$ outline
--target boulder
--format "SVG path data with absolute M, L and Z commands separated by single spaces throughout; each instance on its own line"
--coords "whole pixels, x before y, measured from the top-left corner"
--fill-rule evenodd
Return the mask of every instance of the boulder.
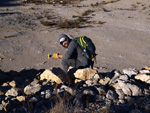
M 9 85 L 13 87 L 16 87 L 16 83 L 13 79 L 13 81 L 9 82 Z
M 6 92 L 5 95 L 8 96 L 18 96 L 18 95 L 20 92 L 21 91 L 17 88 L 12 88 Z
M 99 82 L 100 84 L 105 85 L 109 83 L 111 79 L 108 77 L 103 78 L 105 79 L 100 79 Z
M 101 85 L 95 85 L 94 87 L 96 88 L 100 96 L 101 95 L 105 95 L 106 94 L 106 90 L 105 86 Z
M 150 72 L 150 70 L 140 70 L 139 73 L 144 74 L 149 74 Z
M 48 69 L 46 69 L 40 76 L 40 80 L 45 80 L 43 79 L 49 80 L 53 82 L 57 82 L 55 83 L 59 84 L 63 83 L 61 79 L 50 70 Z
M 117 99 L 117 95 L 115 91 L 111 90 L 108 90 L 107 94 L 106 95 L 107 98 L 111 100 L 113 100 Z
M 133 75 L 135 75 L 139 72 L 135 69 L 129 68 L 127 69 L 123 69 L 123 73 L 128 75 L 130 77 Z
M 31 85 L 29 85 L 24 88 L 24 93 L 27 95 L 29 95 L 37 93 L 39 90 L 40 92 L 41 86 L 40 84 L 37 84 L 33 86 Z
M 129 96 L 142 96 L 142 91 L 137 85 L 133 84 L 132 84 L 129 82 L 124 81 L 120 80 L 118 80 L 118 85 L 122 90 L 124 93 L 125 94 Z
M 125 95 L 122 90 L 123 89 L 117 89 L 115 90 L 116 92 L 119 96 L 118 98 L 120 99 L 124 99 Z
M 146 74 L 137 74 L 135 77 L 135 79 L 140 80 L 149 84 L 150 84 L 150 75 Z
M 73 89 L 65 85 L 63 85 L 62 84 L 61 89 L 63 89 L 69 93 L 73 96 L 77 95 L 76 94 L 76 90 Z
M 16 99 L 20 102 L 26 101 L 25 100 L 25 96 L 17 96 Z
M 129 79 L 128 75 L 121 75 L 119 78 L 119 79 L 124 81 L 128 81 Z
M 94 75 L 98 72 L 96 70 L 89 68 L 86 68 L 82 69 L 78 69 L 74 74 L 75 78 L 81 79 L 82 80 L 86 80 L 94 77 Z M 96 74 L 95 78 L 97 76 Z
M 52 94 L 51 90 L 48 90 L 41 92 L 41 94 L 45 99 L 49 99 L 52 95 Z

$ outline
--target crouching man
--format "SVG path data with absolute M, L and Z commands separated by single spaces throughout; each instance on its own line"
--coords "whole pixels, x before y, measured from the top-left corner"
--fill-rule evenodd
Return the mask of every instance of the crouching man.
M 59 42 L 65 49 L 66 47 L 66 51 L 63 55 L 61 54 L 56 54 L 51 57 L 53 58 L 57 58 L 62 59 L 62 66 L 64 71 L 67 72 L 70 65 L 71 66 L 75 68 L 83 68 L 90 67 L 92 64 L 92 60 L 85 57 L 83 53 L 83 49 L 81 47 L 77 42 L 76 40 L 72 39 L 71 39 L 65 34 L 61 34 L 59 37 Z

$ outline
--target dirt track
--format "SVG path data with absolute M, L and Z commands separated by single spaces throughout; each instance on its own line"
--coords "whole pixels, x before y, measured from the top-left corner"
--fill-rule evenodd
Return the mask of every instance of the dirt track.
M 0 5 L 0 69 L 6 72 L 12 70 L 19 71 L 23 69 L 44 69 L 52 67 L 61 67 L 61 61 L 57 60 L 47 59 L 47 54 L 56 52 L 61 53 L 65 52 L 65 49 L 60 46 L 58 42 L 58 36 L 62 33 L 71 34 L 75 37 L 85 35 L 92 38 L 96 46 L 97 50 L 97 62 L 96 67 L 106 67 L 103 71 L 110 71 L 114 69 L 121 70 L 128 67 L 134 68 L 141 69 L 142 67 L 150 65 L 150 45 L 149 47 L 150 39 L 150 4 L 149 0 L 121 0 L 117 2 L 92 7 L 91 4 L 101 3 L 103 0 L 91 0 L 87 0 L 73 6 L 71 5 L 64 6 L 60 5 L 55 5 L 55 6 L 47 4 L 38 5 L 32 4 L 20 4 L 21 0 L 13 1 L 13 3 L 9 3 L 9 1 Z M 56 20 L 74 19 L 73 16 L 81 16 L 86 10 L 92 10 L 93 12 L 87 15 L 88 21 L 83 28 L 63 29 L 59 29 L 54 26 L 50 27 L 44 26 L 39 22 L 42 20 L 47 20 L 46 16 L 49 16 L 51 20 Z M 103 24 L 99 24 L 100 21 Z

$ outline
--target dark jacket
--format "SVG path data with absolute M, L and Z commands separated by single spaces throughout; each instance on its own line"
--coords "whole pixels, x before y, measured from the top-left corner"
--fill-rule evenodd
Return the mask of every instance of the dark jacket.
M 77 42 L 78 41 L 72 40 L 70 40 L 69 43 L 69 45 L 65 54 L 63 55 L 63 59 L 76 59 L 80 61 L 83 65 L 88 65 L 88 61 L 89 62 L 87 58 L 83 55 L 83 50 Z

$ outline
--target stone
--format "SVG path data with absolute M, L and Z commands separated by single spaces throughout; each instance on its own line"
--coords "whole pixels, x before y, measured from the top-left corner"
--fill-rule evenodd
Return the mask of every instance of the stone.
M 119 79 L 124 81 L 128 81 L 129 79 L 128 75 L 121 75 L 119 78 Z
M 13 81 L 9 82 L 9 85 L 13 87 L 16 87 L 16 83 L 13 79 Z
M 150 70 L 140 70 L 139 73 L 144 74 L 149 74 L 150 72 Z
M 95 79 L 89 79 L 84 82 L 89 86 L 97 84 L 97 80 Z
M 123 73 L 128 75 L 130 77 L 133 75 L 135 75 L 139 72 L 137 70 L 130 68 L 126 69 L 123 69 Z
M 100 75 L 99 74 L 95 74 L 93 78 L 98 79 L 100 79 Z
M 145 68 L 143 69 L 150 70 L 150 66 L 145 66 L 147 67 L 143 67 Z
M 0 96 L 2 95 L 6 95 L 5 94 L 4 92 L 0 90 Z
M 17 96 L 16 99 L 20 102 L 26 101 L 25 100 L 25 96 Z
M 61 89 L 63 89 L 69 93 L 73 96 L 77 95 L 76 94 L 76 90 L 73 89 L 65 85 L 63 85 L 62 84 Z
M 117 82 L 117 79 L 121 76 L 120 72 L 115 70 L 114 72 L 114 76 L 112 78 L 109 82 L 109 84 L 113 84 Z
M 135 77 L 136 80 L 141 80 L 142 81 L 150 84 L 149 81 L 150 83 L 149 79 L 150 81 L 150 75 L 146 74 L 137 74 Z
M 89 78 L 94 76 L 89 75 L 92 74 L 93 74 L 93 75 L 97 73 L 97 71 L 93 69 L 89 68 L 85 68 L 83 69 L 78 69 L 74 74 L 75 78 L 76 78 L 83 80 L 91 79 Z
M 39 90 L 40 92 L 41 86 L 40 84 L 37 84 L 33 86 L 31 85 L 29 85 L 24 88 L 24 93 L 27 95 L 29 95 L 37 93 Z
M 118 80 L 118 85 L 122 90 L 124 93 L 125 94 L 129 96 L 142 96 L 142 90 L 137 86 L 128 82 L 120 80 Z
M 8 96 L 18 96 L 19 92 L 19 89 L 17 88 L 12 88 L 6 92 L 5 95 Z
M 85 89 L 83 92 L 84 95 L 94 95 L 95 94 L 93 90 L 89 89 Z
M 35 77 L 34 79 L 30 84 L 33 86 L 37 84 L 38 84 L 39 80 L 38 81 Z
M 29 102 L 34 103 L 38 102 L 38 98 L 36 97 L 31 97 L 29 100 Z
M 51 90 L 48 90 L 41 92 L 41 95 L 43 95 L 45 99 L 49 99 L 52 95 Z
M 125 95 L 122 90 L 123 89 L 117 89 L 115 90 L 116 92 L 119 96 L 118 98 L 120 99 L 124 99 Z
M 95 85 L 94 87 L 96 88 L 100 96 L 101 95 L 105 95 L 106 94 L 106 90 L 105 86 L 101 85 Z
M 2 83 L 4 84 L 0 85 L 4 87 L 9 86 L 9 83 L 5 82 L 7 83 Z
M 103 85 L 105 85 L 109 83 L 111 79 L 108 77 L 103 78 L 105 79 L 100 79 L 99 83 Z
M 111 90 L 108 90 L 107 94 L 106 95 L 107 98 L 111 100 L 113 100 L 117 99 L 117 95 L 115 91 Z
M 57 76 L 51 71 L 51 70 L 47 69 L 40 75 L 40 80 L 45 80 L 43 79 L 50 80 L 53 82 L 57 82 L 55 83 L 59 84 L 63 83 L 61 79 Z

